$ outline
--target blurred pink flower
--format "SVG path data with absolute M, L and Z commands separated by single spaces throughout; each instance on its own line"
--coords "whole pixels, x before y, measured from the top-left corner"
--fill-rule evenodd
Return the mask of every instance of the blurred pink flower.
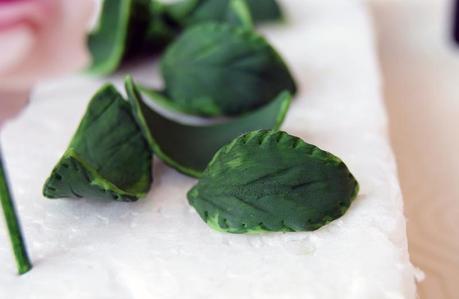
M 81 69 L 88 63 L 89 57 L 86 46 L 85 38 L 93 7 L 93 0 L 0 0 L 0 91 L 27 90 L 39 80 L 75 71 Z

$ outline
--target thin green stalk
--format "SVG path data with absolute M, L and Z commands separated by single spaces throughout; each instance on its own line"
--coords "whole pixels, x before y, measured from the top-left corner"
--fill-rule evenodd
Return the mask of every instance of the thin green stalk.
M 32 267 L 27 252 L 25 243 L 22 235 L 19 220 L 15 208 L 12 196 L 9 189 L 9 185 L 7 179 L 6 172 L 3 166 L 3 160 L 1 150 L 0 151 L 0 199 L 6 222 L 8 231 L 16 261 L 18 272 L 19 274 L 23 274 L 29 271 Z

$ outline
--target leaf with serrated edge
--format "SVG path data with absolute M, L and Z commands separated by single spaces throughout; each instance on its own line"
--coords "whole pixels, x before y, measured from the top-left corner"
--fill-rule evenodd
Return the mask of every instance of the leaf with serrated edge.
M 164 77 L 166 97 L 182 110 L 190 114 L 206 116 L 231 115 L 237 115 L 260 107 L 272 100 L 281 92 L 287 90 L 294 94 L 297 87 L 287 66 L 279 55 L 264 38 L 253 31 L 223 23 L 212 23 L 195 26 L 187 30 L 176 40 L 169 47 L 161 60 L 161 71 Z
M 258 233 L 266 231 L 276 232 L 305 231 L 315 230 L 342 216 L 358 193 L 358 183 L 341 160 L 333 155 L 284 132 L 260 130 L 248 133 L 236 139 L 220 149 L 209 164 L 200 180 L 188 193 L 189 202 L 209 226 L 219 231 L 234 233 Z
M 153 110 L 145 104 L 137 88 L 130 77 L 126 81 L 126 89 L 133 113 L 144 133 L 155 155 L 170 166 L 187 175 L 199 178 L 209 162 L 220 147 L 243 133 L 257 129 L 278 129 L 282 123 L 288 110 L 292 98 L 288 92 L 283 92 L 272 102 L 256 111 L 224 123 L 207 126 L 196 126 L 179 123 L 165 117 Z
M 117 91 L 112 85 L 105 85 L 95 95 L 89 104 L 85 115 L 67 150 L 46 182 L 43 191 L 44 195 L 49 198 L 78 198 L 82 197 L 110 199 L 125 201 L 134 201 L 148 193 L 152 181 L 151 166 L 151 152 L 141 130 L 132 116 L 130 105 Z

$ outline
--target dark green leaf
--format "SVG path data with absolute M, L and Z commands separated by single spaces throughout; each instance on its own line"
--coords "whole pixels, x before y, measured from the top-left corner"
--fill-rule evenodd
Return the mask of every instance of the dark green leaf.
M 125 50 L 131 13 L 133 6 L 133 0 L 104 0 L 102 10 L 96 30 L 89 35 L 88 40 L 88 46 L 92 56 L 90 71 L 95 73 L 106 74 L 113 72 L 119 65 L 123 57 Z
M 226 16 L 228 11 L 229 5 L 230 0 L 200 0 L 191 2 L 195 3 L 192 11 L 190 11 L 188 15 L 183 16 L 181 20 L 179 20 L 184 26 L 188 26 L 201 23 L 212 22 L 221 22 L 226 21 Z
M 223 145 L 246 132 L 257 129 L 278 129 L 283 121 L 289 106 L 291 98 L 288 92 L 284 92 L 268 105 L 252 113 L 224 123 L 208 126 L 195 126 L 182 124 L 166 118 L 150 108 L 144 103 L 139 92 L 131 79 L 127 79 L 126 86 L 128 97 L 139 125 L 143 130 L 145 136 L 156 156 L 172 167 L 187 175 L 199 177 L 217 150 Z
M 152 179 L 151 170 L 151 153 L 142 132 L 133 118 L 130 106 L 122 97 L 112 85 L 106 85 L 98 91 L 91 101 L 83 119 L 67 150 L 51 174 L 44 187 L 44 196 L 51 198 L 77 198 L 81 197 L 114 199 L 124 201 L 134 201 L 141 197 L 149 190 Z
M 183 1 L 178 14 L 176 6 L 172 12 L 177 19 L 177 15 L 181 15 L 177 20 L 184 27 L 202 23 L 213 22 L 226 22 L 230 24 L 239 26 L 240 25 L 247 26 L 252 24 L 251 13 L 247 4 L 246 0 L 194 0 L 190 1 Z
M 177 35 L 178 31 L 174 24 L 170 24 L 167 19 L 164 5 L 154 0 L 104 0 L 97 28 L 88 36 L 88 46 L 92 56 L 92 61 L 89 71 L 98 74 L 109 74 L 115 71 L 120 65 L 125 58 L 137 55 L 146 52 L 150 53 L 161 49 Z
M 134 22 L 132 28 L 136 28 L 137 32 L 140 32 L 132 40 L 128 42 L 129 47 L 133 49 L 134 55 L 141 53 L 151 54 L 163 50 L 172 40 L 176 38 L 180 31 L 179 25 L 170 19 L 167 14 L 167 6 L 156 0 L 141 0 L 148 2 L 148 8 L 146 12 L 139 12 L 143 9 L 146 9 L 146 6 L 138 5 L 137 13 L 133 16 Z M 139 22 L 139 14 L 147 14 L 147 22 Z
M 293 79 L 286 65 L 278 54 L 263 37 L 252 31 L 226 24 L 224 23 L 198 25 L 184 32 L 167 50 L 161 61 L 161 70 L 166 83 L 165 95 L 185 112 L 206 116 L 227 115 L 237 115 L 252 110 L 265 104 L 273 99 L 281 92 L 285 90 L 295 93 L 296 87 Z
M 278 20 L 282 18 L 282 13 L 281 9 L 276 0 L 246 0 L 252 15 L 252 17 L 255 22 L 264 22 L 269 21 Z
M 166 6 L 167 7 L 168 15 L 178 23 L 179 23 L 183 24 L 183 20 L 189 16 L 198 6 L 201 2 L 203 0 L 181 0 L 183 1 L 174 2 Z
M 185 26 L 208 22 L 224 22 L 228 21 L 228 14 L 231 7 L 230 2 L 234 0 L 185 0 L 172 5 L 168 9 L 172 17 L 179 23 Z M 248 9 L 252 19 L 256 22 L 260 22 L 280 19 L 282 15 L 281 9 L 275 0 L 245 0 Z
M 229 9 L 226 15 L 226 22 L 231 25 L 236 26 L 240 26 L 247 29 L 253 29 L 253 24 L 250 12 L 246 0 L 230 0 Z
M 274 131 L 254 131 L 236 139 L 219 150 L 205 171 L 198 184 L 192 188 L 188 194 L 189 202 L 208 225 L 217 230 L 233 233 L 256 233 L 266 231 L 305 231 L 317 229 L 344 214 L 358 193 L 358 184 L 344 163 L 337 157 L 284 132 Z

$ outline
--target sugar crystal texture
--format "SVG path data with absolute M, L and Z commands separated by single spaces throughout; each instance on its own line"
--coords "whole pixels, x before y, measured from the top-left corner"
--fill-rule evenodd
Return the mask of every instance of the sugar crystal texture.
M 293 104 L 283 129 L 339 156 L 344 160 L 361 184 L 361 193 L 345 216 L 315 232 L 250 235 L 235 235 L 218 233 L 208 228 L 187 203 L 185 192 L 196 182 L 155 161 L 155 184 L 147 198 L 136 203 L 125 203 L 88 200 L 45 200 L 41 194 L 42 184 L 65 149 L 93 92 L 100 86 L 101 81 L 85 78 L 67 78 L 41 85 L 34 92 L 31 103 L 21 116 L 6 127 L 1 139 L 26 237 L 35 267 L 31 272 L 20 278 L 16 275 L 4 227 L 0 230 L 0 298 L 64 298 L 71 299 L 108 298 L 112 299 L 141 298 L 167 299 L 172 298 L 245 298 L 262 299 L 277 298 L 334 299 L 413 299 L 415 295 L 413 269 L 408 256 L 402 200 L 396 173 L 396 167 L 387 136 L 387 121 L 383 103 L 371 21 L 363 4 L 359 1 L 337 0 L 318 1 L 302 0 L 284 0 L 283 4 L 287 17 L 285 23 L 266 26 L 261 29 L 290 64 L 301 89 Z M 154 63 L 130 67 L 135 78 L 150 85 L 160 83 Z M 121 76 L 110 78 L 120 85 Z

